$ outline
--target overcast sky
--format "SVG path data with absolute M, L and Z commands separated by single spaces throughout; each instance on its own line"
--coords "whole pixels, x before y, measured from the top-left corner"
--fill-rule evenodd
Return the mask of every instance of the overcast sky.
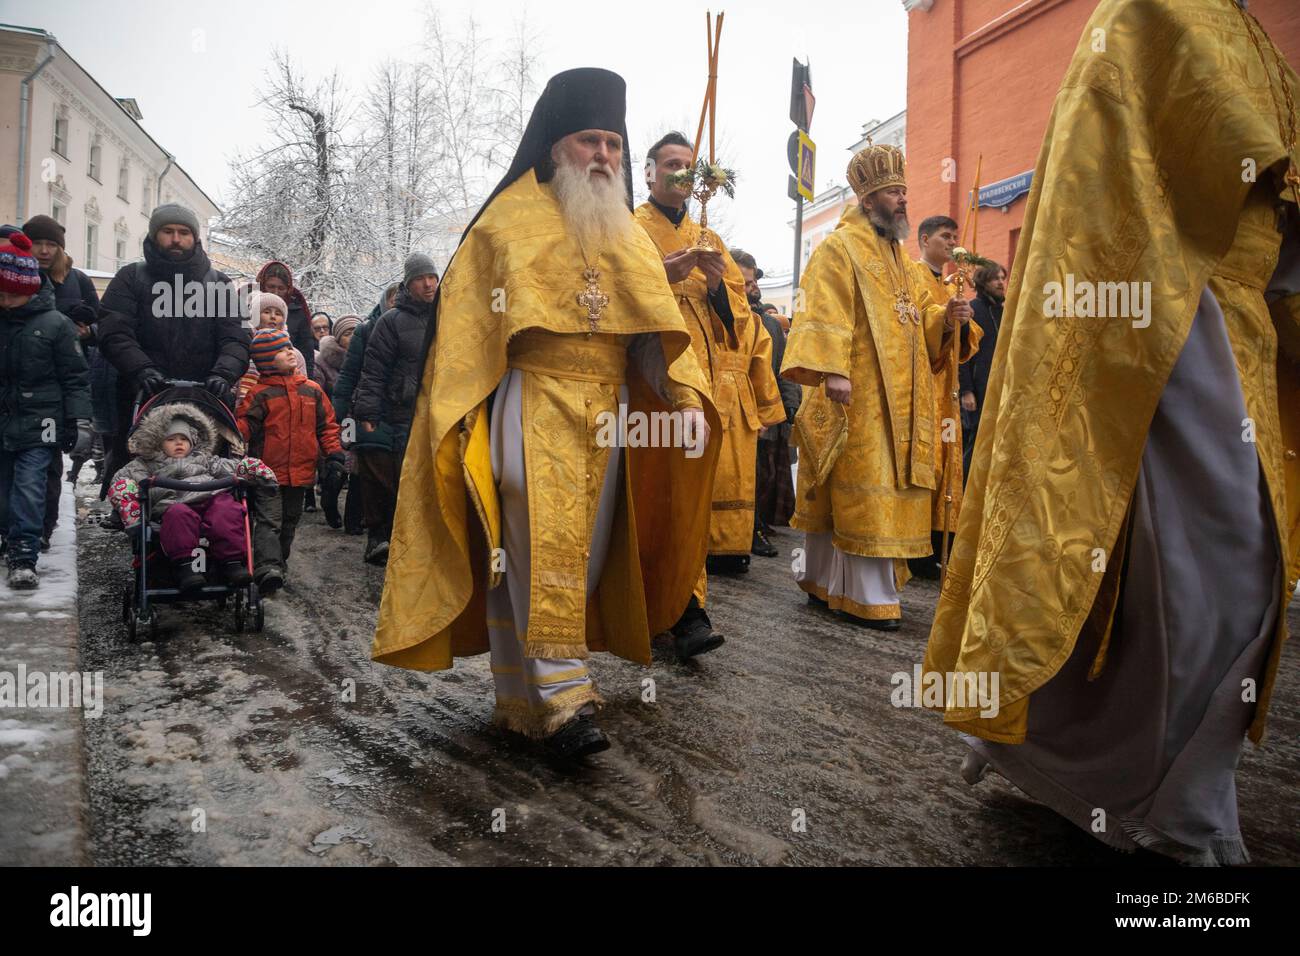
M 789 88 L 792 56 L 811 61 L 817 104 L 811 134 L 819 149 L 817 183 L 842 182 L 849 146 L 859 139 L 863 122 L 888 118 L 906 105 L 906 15 L 899 0 L 732 0 L 724 5 L 693 0 L 659 3 L 479 0 L 473 4 L 443 0 L 434 3 L 453 29 L 472 8 L 485 34 L 504 38 L 523 12 L 539 39 L 539 88 L 552 73 L 578 66 L 602 66 L 619 72 L 628 81 L 630 143 L 638 161 L 661 127 L 689 125 L 692 137 L 706 81 L 705 9 L 725 10 L 718 98 L 719 136 L 729 149 L 721 158 L 739 172 L 737 200 L 723 215 L 732 241 L 747 247 L 770 272 L 787 271 L 791 262 L 793 203 L 786 197 Z M 238 148 L 254 146 L 265 131 L 264 117 L 255 105 L 273 47 L 283 48 L 314 78 L 338 68 L 352 89 L 363 89 L 377 63 L 391 57 L 417 59 L 423 6 L 422 0 L 322 0 L 313 3 L 276 0 L 190 0 L 184 3 L 146 0 L 0 0 L 0 22 L 44 28 L 114 96 L 137 98 L 144 115 L 143 125 L 219 204 L 229 199 L 229 159 Z

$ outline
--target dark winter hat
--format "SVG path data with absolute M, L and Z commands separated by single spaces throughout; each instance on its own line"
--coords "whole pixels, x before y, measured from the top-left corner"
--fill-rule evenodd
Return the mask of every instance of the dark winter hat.
M 427 255 L 420 253 L 412 253 L 406 259 L 404 265 L 404 275 L 403 282 L 408 283 L 414 278 L 425 275 L 432 275 L 437 279 L 439 274 L 433 260 Z
M 43 214 L 34 216 L 23 225 L 22 230 L 33 242 L 40 240 L 52 241 L 61 248 L 65 248 L 65 228 L 51 217 Z
M 21 231 L 19 228 L 10 224 L 0 225 L 0 239 L 6 239 L 13 234 Z
M 168 203 L 155 208 L 150 216 L 149 225 L 149 236 L 154 237 L 163 226 L 176 224 L 188 227 L 194 234 L 197 240 L 200 232 L 198 220 L 196 214 L 188 208 L 176 203 Z
M 169 438 L 175 435 L 182 435 L 188 439 L 192 448 L 196 443 L 196 438 L 193 427 L 184 419 L 179 417 L 173 419 L 168 425 L 164 434 L 164 439 Z
M 260 374 L 269 374 L 275 372 L 274 363 L 275 357 L 279 352 L 291 347 L 291 340 L 287 331 L 283 330 L 262 329 L 254 334 L 250 347 L 250 356 Z
M 33 296 L 40 290 L 42 282 L 39 266 L 31 252 L 32 242 L 23 232 L 15 232 L 8 237 L 8 241 L 0 245 L 0 291 L 19 296 Z

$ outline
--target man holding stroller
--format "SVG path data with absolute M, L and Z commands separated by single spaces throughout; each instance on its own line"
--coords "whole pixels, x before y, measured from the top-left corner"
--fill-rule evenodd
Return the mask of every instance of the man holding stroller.
M 194 212 L 177 204 L 165 204 L 154 209 L 143 245 L 144 262 L 128 264 L 118 271 L 102 298 L 98 346 L 119 373 L 117 399 L 119 428 L 109 455 L 108 471 L 113 474 L 128 461 L 126 442 L 133 401 L 141 390 L 147 396 L 162 390 L 167 379 L 195 381 L 234 409 L 234 385 L 249 364 L 249 330 L 243 326 L 240 302 L 230 278 L 213 268 L 199 238 L 199 224 Z

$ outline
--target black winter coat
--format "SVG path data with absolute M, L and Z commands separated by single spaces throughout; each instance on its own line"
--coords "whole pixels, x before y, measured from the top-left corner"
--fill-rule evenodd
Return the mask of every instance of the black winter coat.
M 53 284 L 55 296 L 55 308 L 76 323 L 91 326 L 98 320 L 99 297 L 90 278 L 83 271 L 71 267 L 63 281 Z
M 980 326 L 983 336 L 978 350 L 970 360 L 959 366 L 960 392 L 973 392 L 976 399 L 977 414 L 982 410 L 1004 306 L 1002 302 L 995 301 L 981 293 L 971 303 L 974 321 Z
M 55 441 L 62 441 L 67 434 L 67 426 L 79 419 L 89 420 L 92 416 L 88 368 L 73 323 L 55 308 L 55 291 L 48 277 L 44 277 L 41 289 L 28 303 L 16 309 L 0 310 L 0 431 L 5 451 L 14 451 L 50 444 L 49 423 L 53 423 Z
M 289 313 L 286 319 L 286 330 L 290 336 L 291 343 L 303 356 L 306 368 L 306 377 L 313 378 L 314 371 L 315 351 L 317 344 L 311 329 L 310 317 L 301 306 L 296 297 L 291 297 L 288 304 Z
M 792 424 L 801 404 L 802 392 L 801 386 L 780 376 L 787 336 L 777 319 L 764 312 L 754 311 L 767 331 L 772 341 L 772 364 L 783 406 L 787 416 L 786 424 Z M 785 435 L 785 430 L 780 434 Z
M 151 237 L 144 240 L 145 262 L 125 265 L 113 278 L 102 300 L 97 343 L 107 359 L 118 369 L 120 387 L 130 391 L 136 387 L 135 376 L 148 366 L 158 369 L 165 377 L 202 382 L 210 375 L 219 375 L 233 385 L 248 367 L 250 332 L 243 324 L 230 279 L 214 268 L 198 242 L 188 260 L 173 263 L 156 248 Z M 200 283 L 206 298 L 214 300 L 201 306 L 202 316 L 184 315 L 187 283 Z M 172 288 L 178 281 L 182 287 L 182 298 L 176 302 Z
M 426 331 L 434 319 L 434 304 L 419 301 L 403 287 L 399 292 L 393 309 L 380 316 L 369 333 L 362 368 L 353 397 L 352 413 L 357 422 L 386 423 L 402 434 L 408 431 L 412 420 L 421 377 Z
M 359 427 L 353 413 L 353 401 L 364 361 L 369 337 L 375 325 L 375 319 L 368 319 L 357 326 L 330 396 L 339 424 L 345 435 L 352 434 L 353 440 L 344 447 L 361 450 L 394 451 L 396 444 L 391 428 L 383 422 L 378 422 L 374 432 L 367 432 Z

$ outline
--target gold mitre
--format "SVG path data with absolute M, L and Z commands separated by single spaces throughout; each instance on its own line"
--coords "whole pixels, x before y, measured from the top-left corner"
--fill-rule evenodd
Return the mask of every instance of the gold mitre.
M 894 145 L 869 145 L 853 155 L 848 166 L 847 173 L 848 180 L 856 195 L 860 198 L 881 189 L 892 186 L 905 186 L 905 162 L 902 150 Z

